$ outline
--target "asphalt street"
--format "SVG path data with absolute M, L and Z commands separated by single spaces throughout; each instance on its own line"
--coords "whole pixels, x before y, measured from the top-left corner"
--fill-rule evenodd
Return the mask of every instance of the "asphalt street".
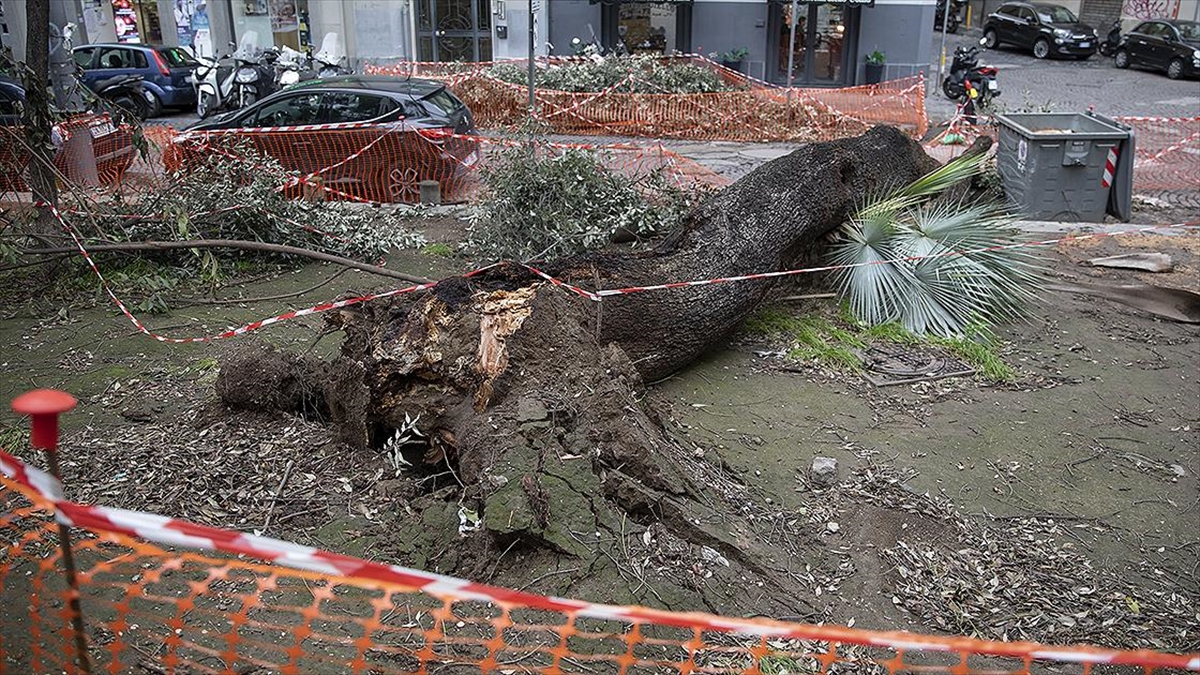
M 1117 69 L 1110 58 L 1097 54 L 1084 61 L 1050 59 L 1039 61 L 1030 54 L 1007 48 L 996 50 L 983 50 L 979 63 L 994 65 L 999 69 L 998 78 L 1002 93 L 995 103 L 1001 112 L 1045 111 L 1060 112 L 1083 112 L 1093 106 L 1097 113 L 1108 115 L 1179 117 L 1200 115 L 1200 82 L 1193 80 L 1170 80 L 1164 74 L 1133 69 Z M 930 72 L 931 83 L 926 107 L 932 121 L 945 120 L 954 115 L 955 104 L 944 96 L 932 81 L 936 78 L 940 39 L 939 33 L 934 39 L 935 55 Z M 961 29 L 958 35 L 946 35 L 946 67 L 948 71 L 955 47 L 962 45 L 977 45 L 982 34 L 979 30 Z

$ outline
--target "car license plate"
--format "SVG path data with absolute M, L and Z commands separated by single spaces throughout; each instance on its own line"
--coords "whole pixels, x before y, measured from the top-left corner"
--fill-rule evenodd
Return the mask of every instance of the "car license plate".
M 477 151 L 472 151 L 463 161 L 463 165 L 467 167 L 473 166 L 477 162 L 479 158 Z
M 106 121 L 100 123 L 94 124 L 89 127 L 90 134 L 93 138 L 97 138 L 109 135 L 115 132 L 115 126 L 110 122 Z
M 1080 48 L 1090 48 L 1092 42 L 1088 41 L 1084 41 L 1086 42 L 1081 42 L 1079 45 Z

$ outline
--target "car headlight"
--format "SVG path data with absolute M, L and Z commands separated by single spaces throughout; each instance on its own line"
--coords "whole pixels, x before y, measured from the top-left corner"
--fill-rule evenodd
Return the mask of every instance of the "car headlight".
M 258 79 L 259 75 L 257 71 L 249 68 L 245 68 L 238 71 L 235 77 L 236 82 L 245 84 L 254 82 Z
M 1193 60 L 1200 61 L 1200 49 L 1196 49 L 1198 50 L 1193 50 L 1193 54 L 1192 56 Z
M 1058 38 L 1068 38 L 1071 34 L 1069 30 L 1059 28 L 1053 30 L 1053 35 Z

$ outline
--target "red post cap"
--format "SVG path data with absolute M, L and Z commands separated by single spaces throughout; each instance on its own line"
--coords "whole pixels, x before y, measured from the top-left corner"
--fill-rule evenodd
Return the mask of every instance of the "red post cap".
M 40 389 L 27 392 L 12 401 L 12 409 L 19 414 L 26 414 L 32 416 L 32 426 L 31 443 L 34 447 L 50 450 L 56 450 L 58 442 L 58 418 L 60 414 L 71 410 L 77 405 L 77 400 L 66 392 L 50 389 Z

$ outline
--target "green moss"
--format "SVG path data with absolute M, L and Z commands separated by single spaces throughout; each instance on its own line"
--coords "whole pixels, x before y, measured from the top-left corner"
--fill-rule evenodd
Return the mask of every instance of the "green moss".
M 428 244 L 421 249 L 422 254 L 431 256 L 450 257 L 454 255 L 454 250 L 448 244 L 440 242 Z
M 745 321 L 743 332 L 768 338 L 789 340 L 793 343 L 787 353 L 789 358 L 800 361 L 811 361 L 830 367 L 861 371 L 863 363 L 853 350 L 866 348 L 870 343 L 883 342 L 907 345 L 937 345 L 947 349 L 977 369 L 982 377 L 992 382 L 1009 382 L 1016 379 L 1016 374 L 995 351 L 996 342 L 988 333 L 980 332 L 971 338 L 947 339 L 914 335 L 895 322 L 868 327 L 853 315 L 846 304 L 838 306 L 834 319 L 825 316 L 834 312 L 797 315 L 785 307 L 765 307 Z

